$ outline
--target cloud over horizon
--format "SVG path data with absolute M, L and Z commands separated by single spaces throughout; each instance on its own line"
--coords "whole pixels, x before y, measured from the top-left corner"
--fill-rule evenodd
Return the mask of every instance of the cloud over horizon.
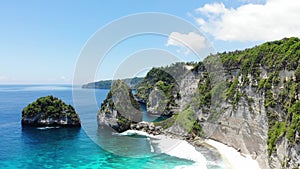
M 207 40 L 203 35 L 198 34 L 194 32 L 190 32 L 186 34 L 181 33 L 177 32 L 173 32 L 169 35 L 168 40 L 166 45 L 169 46 L 175 46 L 180 47 L 180 49 L 176 51 L 179 52 L 186 54 L 185 55 L 189 54 L 191 50 L 192 50 L 198 54 L 202 52 L 202 50 L 211 47 L 210 43 Z
M 288 37 L 295 36 L 300 37 L 300 24 L 299 20 L 300 16 L 300 1 L 296 0 L 267 0 L 265 4 L 248 4 L 242 5 L 235 9 L 233 8 L 226 8 L 223 3 L 218 3 L 206 4 L 202 7 L 196 9 L 196 12 L 202 16 L 195 18 L 200 27 L 200 29 L 205 32 L 212 35 L 216 40 L 231 41 L 266 41 L 278 39 L 282 39 L 284 37 Z

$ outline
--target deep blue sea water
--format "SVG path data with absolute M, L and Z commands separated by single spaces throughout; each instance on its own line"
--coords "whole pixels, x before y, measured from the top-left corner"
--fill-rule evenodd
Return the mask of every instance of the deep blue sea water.
M 97 109 L 89 103 L 89 99 L 84 98 L 86 93 L 90 92 L 95 93 L 98 106 L 105 98 L 109 90 L 96 90 L 76 88 L 77 96 L 81 96 L 82 104 L 78 111 L 82 124 L 82 128 L 78 129 L 72 128 L 54 128 L 50 129 L 40 128 L 22 128 L 20 121 L 22 109 L 30 103 L 40 97 L 49 95 L 53 95 L 61 99 L 68 104 L 74 105 L 72 91 L 72 87 L 68 85 L 0 85 L 0 169 L 7 168 L 11 169 L 16 168 L 28 168 L 32 169 L 49 168 L 67 168 L 112 169 L 110 168 L 131 169 L 137 168 L 146 169 L 156 169 L 173 168 L 180 165 L 192 165 L 194 162 L 162 154 L 156 154 L 151 152 L 150 145 L 146 138 L 140 137 L 122 137 L 114 134 L 110 131 L 106 129 L 98 129 L 96 119 Z M 144 120 L 153 120 L 154 118 L 145 113 Z M 216 165 L 208 168 L 220 168 Z

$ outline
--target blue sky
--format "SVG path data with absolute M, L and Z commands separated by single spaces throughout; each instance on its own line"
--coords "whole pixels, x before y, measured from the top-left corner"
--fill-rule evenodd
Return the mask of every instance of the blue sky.
M 300 6 L 298 0 L 225 0 L 221 1 L 185 0 L 125 0 L 95 1 L 51 0 L 38 0 L 18 1 L 13 0 L 9 1 L 2 1 L 0 7 L 0 55 L 1 59 L 0 66 L 0 84 L 54 83 L 72 83 L 74 69 L 79 55 L 82 49 L 91 36 L 98 30 L 121 17 L 138 13 L 149 12 L 161 12 L 177 16 L 189 22 L 199 29 L 213 45 L 216 51 L 228 51 L 250 47 L 269 40 L 273 40 L 291 36 L 300 36 L 299 30 Z M 156 48 L 167 50 L 179 56 L 184 61 L 198 61 L 192 56 L 188 56 L 180 44 L 172 43 L 168 37 L 146 35 L 141 37 L 131 38 L 116 46 L 107 56 L 95 76 L 95 80 L 104 79 L 109 79 L 122 60 L 128 55 L 143 49 Z M 195 35 L 178 32 L 172 35 L 189 39 L 197 38 L 194 42 L 200 42 Z

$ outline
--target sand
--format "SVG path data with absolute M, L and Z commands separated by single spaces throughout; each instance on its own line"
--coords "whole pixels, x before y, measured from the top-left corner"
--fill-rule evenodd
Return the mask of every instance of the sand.
M 259 165 L 258 165 L 257 161 L 253 160 L 250 156 L 242 155 L 235 149 L 219 142 L 210 139 L 206 139 L 208 140 L 205 140 L 205 143 L 217 149 L 218 151 L 221 155 L 227 162 L 229 166 L 230 169 L 242 169 L 240 168 L 247 169 L 260 169 Z

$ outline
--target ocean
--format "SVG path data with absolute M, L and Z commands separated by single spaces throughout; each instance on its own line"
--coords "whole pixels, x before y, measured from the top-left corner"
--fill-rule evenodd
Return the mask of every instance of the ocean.
M 110 130 L 98 128 L 96 118 L 97 110 L 101 103 L 105 98 L 109 90 L 103 90 L 83 89 L 79 87 L 72 89 L 72 85 L 0 85 L 0 169 L 28 168 L 32 169 L 49 168 L 59 168 L 110 169 L 114 168 L 119 169 L 168 169 L 193 166 L 194 162 L 160 153 L 156 153 L 151 150 L 151 145 L 146 137 L 133 137 L 121 136 Z M 82 124 L 82 128 L 34 128 L 30 127 L 22 128 L 21 123 L 21 113 L 23 108 L 38 98 L 43 96 L 52 95 L 61 99 L 68 104 L 74 105 L 73 96 L 73 90 L 76 90 L 77 96 L 82 96 L 82 103 L 85 103 L 77 111 L 81 119 Z M 223 160 L 218 155 L 207 148 L 199 149 L 206 158 L 208 169 L 224 169 Z M 85 99 L 86 93 L 94 94 L 98 107 L 90 104 L 89 99 Z M 144 120 L 151 121 L 157 118 L 148 114 L 144 111 Z

